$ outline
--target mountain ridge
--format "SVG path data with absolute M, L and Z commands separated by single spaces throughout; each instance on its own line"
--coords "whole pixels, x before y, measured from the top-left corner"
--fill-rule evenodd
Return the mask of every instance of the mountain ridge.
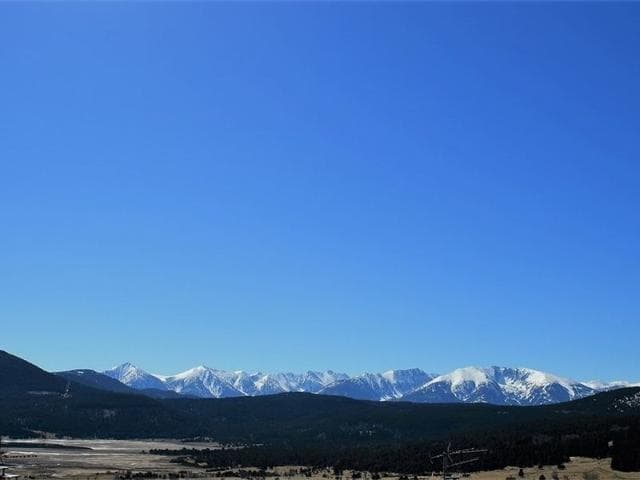
M 486 368 L 468 367 L 457 369 L 447 374 L 439 376 L 404 397 L 405 400 L 418 402 L 487 403 L 502 405 L 538 405 L 563 402 L 585 397 L 594 394 L 595 390 L 579 382 L 529 368 L 514 368 L 493 366 Z
M 152 389 L 203 398 L 223 398 L 243 396 L 257 396 L 291 392 L 302 392 L 343 396 L 356 399 L 378 401 L 406 401 L 422 403 L 489 403 L 501 405 L 539 405 L 555 403 L 581 398 L 606 390 L 635 386 L 630 382 L 581 382 L 538 370 L 522 367 L 464 367 L 442 375 L 427 372 L 418 368 L 389 370 L 381 373 L 365 373 L 353 376 L 332 371 L 307 371 L 302 373 L 282 372 L 270 373 L 221 370 L 202 365 L 174 375 L 153 375 L 128 362 L 107 370 L 102 373 L 134 389 Z

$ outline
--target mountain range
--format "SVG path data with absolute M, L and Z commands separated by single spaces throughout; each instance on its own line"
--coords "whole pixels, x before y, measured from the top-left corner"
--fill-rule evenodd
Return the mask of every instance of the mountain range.
M 197 393 L 204 387 L 209 394 L 212 380 L 224 378 L 224 373 L 192 368 L 188 374 L 163 377 L 153 375 L 161 384 L 128 367 L 119 370 L 138 390 L 92 369 L 52 374 L 16 356 L 0 350 L 0 432 L 13 437 L 138 438 L 212 439 L 228 445 L 243 445 L 238 448 L 165 452 L 183 457 L 180 463 L 218 468 L 287 465 L 325 466 L 370 471 L 390 471 L 415 474 L 432 467 L 427 459 L 430 453 L 443 447 L 445 441 L 461 445 L 482 445 L 487 451 L 478 469 L 495 469 L 510 465 L 561 464 L 573 456 L 612 457 L 612 468 L 627 471 L 640 471 L 640 388 L 622 388 L 563 403 L 528 407 L 488 404 L 497 389 L 509 390 L 512 395 L 524 395 L 514 382 L 528 387 L 524 391 L 536 401 L 548 401 L 549 397 L 532 396 L 534 390 L 554 393 L 554 385 L 560 385 L 570 394 L 578 396 L 585 393 L 572 383 L 525 369 L 463 369 L 427 381 L 417 392 L 430 394 L 434 386 L 449 382 L 457 403 L 417 403 L 405 401 L 364 401 L 341 396 L 294 392 L 271 395 L 245 395 L 228 398 L 199 398 L 170 390 L 144 387 L 183 386 L 183 391 Z M 355 377 L 358 387 L 376 386 L 392 399 L 430 375 L 416 369 Z M 302 388 L 331 380 L 320 373 L 295 375 L 260 375 L 246 383 L 264 389 L 271 385 Z M 237 392 L 247 377 L 234 372 L 226 381 Z M 151 398 L 149 392 L 162 392 L 166 397 Z M 330 384 L 331 388 L 350 379 L 341 379 Z M 228 386 L 213 391 L 221 396 Z M 146 377 L 153 385 L 141 382 Z
M 500 405 L 543 405 L 579 399 L 606 390 L 640 385 L 627 382 L 580 382 L 530 368 L 490 367 L 464 367 L 443 375 L 428 373 L 418 368 L 364 374 L 353 376 L 332 371 L 309 371 L 302 373 L 249 373 L 242 371 L 227 371 L 201 366 L 170 376 L 151 374 L 129 362 L 102 372 L 102 375 L 131 388 L 155 397 L 170 395 L 185 396 L 200 398 L 220 398 L 268 395 L 289 392 L 304 392 L 318 394 L 342 396 L 360 400 L 383 401 L 408 401 L 420 403 L 488 403 Z M 71 372 L 59 372 L 68 377 Z

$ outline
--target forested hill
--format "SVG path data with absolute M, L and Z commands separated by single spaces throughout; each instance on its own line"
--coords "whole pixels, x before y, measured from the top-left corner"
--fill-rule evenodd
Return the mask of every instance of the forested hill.
M 535 407 L 513 407 L 482 404 L 417 404 L 405 402 L 379 402 L 301 393 L 290 393 L 270 396 L 217 399 L 153 399 L 141 395 L 110 392 L 89 387 L 49 373 L 19 358 L 0 351 L 0 427 L 5 434 L 27 435 L 32 431 L 45 431 L 69 436 L 152 437 L 184 437 L 207 436 L 225 442 L 250 443 L 267 443 L 309 441 L 316 439 L 332 440 L 354 444 L 372 444 L 403 440 L 437 439 L 460 432 L 489 431 L 496 429 L 515 428 L 519 425 L 560 425 L 640 415 L 639 388 L 611 391 L 567 403 Z
M 0 350 L 0 433 L 14 437 L 37 436 L 39 432 L 48 432 L 59 435 L 79 437 L 106 437 L 123 438 L 165 436 L 169 437 L 179 433 L 180 428 L 187 419 L 177 412 L 148 397 L 137 394 L 124 394 L 95 389 L 47 372 L 28 362 Z

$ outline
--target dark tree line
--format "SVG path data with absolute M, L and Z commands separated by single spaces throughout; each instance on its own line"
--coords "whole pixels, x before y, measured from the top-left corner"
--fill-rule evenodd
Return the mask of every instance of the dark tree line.
M 612 452 L 612 468 L 621 471 L 640 471 L 640 425 L 637 423 L 628 428 L 618 432 L 617 439 L 613 441 Z
M 399 442 L 382 445 L 348 445 L 331 442 L 311 442 L 292 444 L 284 443 L 236 448 L 195 450 L 191 449 L 155 451 L 150 452 L 175 455 L 175 461 L 188 464 L 194 461 L 218 469 L 245 467 L 256 467 L 265 469 L 280 465 L 303 465 L 315 468 L 331 468 L 335 471 L 350 470 L 377 472 L 395 472 L 405 474 L 417 474 L 440 470 L 440 464 L 430 462 L 429 457 L 443 450 L 450 440 L 457 448 L 482 447 L 488 449 L 479 462 L 468 465 L 467 470 L 489 470 L 503 468 L 509 465 L 529 467 L 541 464 L 560 465 L 569 461 L 570 456 L 581 456 L 597 458 L 612 457 L 613 468 L 625 471 L 640 470 L 640 419 L 630 417 L 619 424 L 595 420 L 591 422 L 586 421 L 577 426 L 555 425 L 547 428 L 527 426 L 517 429 L 460 435 L 448 438 L 444 441 L 427 441 Z

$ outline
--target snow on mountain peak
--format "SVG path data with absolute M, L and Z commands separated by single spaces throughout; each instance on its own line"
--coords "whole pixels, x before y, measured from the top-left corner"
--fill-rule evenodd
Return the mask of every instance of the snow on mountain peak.
M 500 404 L 533 405 L 567 401 L 586 396 L 602 390 L 632 386 L 630 382 L 578 382 L 552 374 L 528 368 L 493 367 L 463 367 L 443 375 L 430 374 L 418 368 L 391 370 L 380 373 L 364 373 L 353 377 L 332 371 L 318 371 L 308 370 L 303 373 L 278 372 L 274 373 L 248 373 L 242 370 L 230 371 L 220 370 L 201 365 L 171 376 L 153 375 L 127 362 L 108 370 L 103 373 L 133 388 L 170 390 L 192 396 L 218 398 L 222 397 L 266 395 L 287 392 L 304 392 L 346 396 L 351 398 L 371 400 L 399 400 L 421 402 L 482 402 Z
M 437 402 L 480 402 L 501 404 L 530 405 L 560 402 L 582 397 L 593 393 L 593 389 L 580 383 L 548 373 L 526 368 L 513 368 L 493 366 L 488 368 L 474 367 L 467 367 L 455 370 L 448 374 L 437 377 L 403 398 L 410 401 Z
M 610 382 L 599 380 L 589 380 L 591 381 L 582 382 L 582 384 L 587 386 L 591 388 L 596 391 L 603 391 L 623 388 L 632 387 L 636 387 L 640 386 L 640 382 L 636 383 L 632 383 L 628 381 L 620 380 L 610 381 Z
M 210 373 L 214 370 L 210 368 L 203 365 L 201 365 L 192 368 L 180 373 L 173 375 L 174 376 L 165 377 L 165 379 L 175 379 L 173 380 L 196 378 Z
M 489 383 L 490 379 L 489 369 L 469 366 L 457 369 L 449 374 L 437 378 L 443 379 L 444 378 L 448 379 L 451 383 L 452 387 L 456 388 L 466 383 L 471 383 L 477 387 L 481 385 Z
M 369 400 L 383 400 L 381 401 L 401 399 L 405 394 L 413 391 L 420 386 L 424 384 L 436 375 L 426 373 L 420 369 L 415 368 L 404 370 L 389 370 L 382 373 L 364 373 L 355 377 L 342 379 L 331 384 L 319 391 L 319 393 L 345 396 L 358 399 Z
M 128 362 L 127 362 L 107 370 L 102 373 L 121 382 L 133 388 L 140 389 L 158 389 L 165 390 L 166 388 L 162 379 L 143 370 Z

